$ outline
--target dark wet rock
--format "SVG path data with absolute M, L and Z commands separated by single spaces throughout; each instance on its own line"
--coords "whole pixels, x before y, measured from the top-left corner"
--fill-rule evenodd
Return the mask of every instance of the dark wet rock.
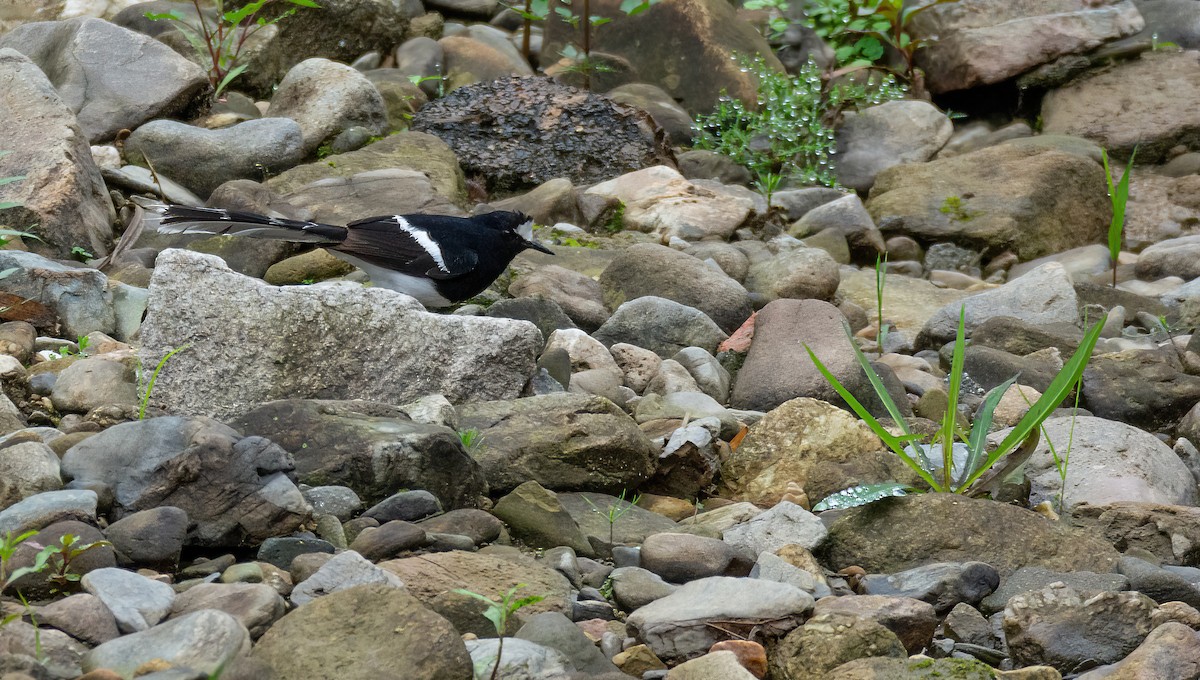
M 1147 596 L 1136 592 L 1104 592 L 1089 596 L 1058 582 L 1041 590 L 1018 595 L 1009 601 L 1004 611 L 1003 626 L 1007 645 L 1014 662 L 1023 665 L 1046 664 L 1067 672 L 1097 664 L 1115 663 L 1133 651 L 1154 628 L 1155 602 Z
M 538 78 L 513 77 L 459 88 L 426 106 L 414 117 L 412 129 L 436 135 L 452 147 L 466 172 L 485 177 L 490 190 L 528 189 L 556 177 L 566 177 L 579 184 L 594 183 L 626 172 L 662 163 L 668 158 L 654 132 L 649 116 L 636 110 L 618 106 L 598 95 Z
M 894 574 L 867 574 L 861 581 L 861 594 L 896 595 L 915 598 L 933 605 L 939 615 L 944 614 L 959 603 L 976 604 L 999 586 L 999 575 L 991 566 L 981 562 L 961 563 L 938 563 L 926 565 Z
M 189 522 L 187 513 L 180 508 L 169 506 L 162 506 L 133 513 L 109 525 L 105 532 L 106 537 L 112 544 L 119 562 L 125 566 L 136 565 L 172 572 L 178 568 L 180 556 L 187 534 Z
M 486 488 L 479 466 L 463 449 L 458 435 L 448 427 L 414 422 L 403 409 L 382 403 L 362 401 L 286 400 L 263 404 L 231 422 L 242 431 L 269 438 L 292 453 L 300 482 L 314 485 L 338 484 L 350 487 L 362 498 L 381 501 L 397 488 L 420 489 L 435 495 L 445 508 L 473 505 Z
M 1151 431 L 1172 429 L 1200 399 L 1200 377 L 1185 374 L 1175 358 L 1162 351 L 1132 349 L 1094 357 L 1085 371 L 1083 379 L 1083 406 L 1098 417 L 1122 422 Z
M 290 454 L 262 437 L 243 437 L 231 428 L 206 418 L 165 417 L 119 424 L 76 445 L 63 458 L 63 471 L 78 485 L 100 484 L 113 490 L 116 499 L 114 513 L 117 518 L 162 505 L 172 505 L 185 511 L 193 524 L 189 529 L 189 543 L 210 546 L 235 546 L 244 542 L 257 543 L 271 536 L 289 533 L 308 517 L 308 505 L 286 475 L 294 469 Z

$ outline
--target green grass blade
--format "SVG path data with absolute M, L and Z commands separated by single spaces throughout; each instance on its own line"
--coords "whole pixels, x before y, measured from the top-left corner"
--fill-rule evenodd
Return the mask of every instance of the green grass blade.
M 908 428 L 907 422 L 892 399 L 879 377 L 871 366 L 869 361 L 858 346 L 848 325 L 844 324 L 844 329 L 851 347 L 855 353 L 857 361 L 867 377 L 873 389 L 892 419 L 905 435 L 911 434 Z
M 1001 457 L 1019 445 L 1032 433 L 1036 432 L 1053 411 L 1058 407 L 1081 377 L 1098 339 L 1107 315 L 1103 315 L 1099 321 L 1088 330 L 1075 353 L 1053 380 L 1047 389 L 1020 420 L 1010 433 L 988 457 L 984 464 L 965 481 L 962 487 L 967 489 L 972 484 Z
M 907 495 L 912 489 L 908 485 L 892 482 L 875 484 L 860 485 L 837 492 L 826 497 L 812 508 L 813 512 L 850 508 L 865 505 L 883 498 Z
M 925 468 L 905 452 L 906 442 L 913 437 L 907 432 L 907 425 L 903 419 L 899 421 L 907 436 L 898 437 L 887 430 L 837 379 L 823 364 L 806 344 L 806 350 L 817 369 L 838 394 L 883 442 L 910 468 L 936 491 L 943 491 L 941 487 Z M 874 375 L 867 363 L 866 368 L 868 376 Z M 866 363 L 865 359 L 859 351 L 860 361 Z
M 0 178 L 0 185 L 4 185 L 12 183 L 26 179 L 26 176 L 19 175 L 15 176 L 4 177 Z
M 1120 253 L 1121 239 L 1123 231 L 1129 188 L 1131 171 L 1136 153 L 1135 147 L 1121 178 L 1112 195 L 1113 215 L 1108 234 L 1108 242 L 1111 258 L 1115 262 Z
M 962 380 L 965 349 L 965 305 L 962 305 L 960 311 L 950 373 L 950 380 L 947 398 L 947 405 L 939 435 L 942 441 L 943 471 L 944 486 L 948 488 L 952 486 L 953 448 L 954 434 L 957 417 L 957 409 Z
M 1017 375 L 988 392 L 977 414 L 967 441 L 968 447 L 968 454 L 961 477 L 958 482 L 961 489 L 965 480 L 976 471 L 982 461 L 986 459 L 986 449 L 987 435 L 993 419 L 995 409 L 1006 391 L 1016 382 Z

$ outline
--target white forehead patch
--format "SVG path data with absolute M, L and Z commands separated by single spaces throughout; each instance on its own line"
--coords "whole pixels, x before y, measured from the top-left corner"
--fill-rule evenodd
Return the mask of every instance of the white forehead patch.
M 523 239 L 531 241 L 533 238 L 533 229 L 534 221 L 530 219 L 516 227 L 516 231 Z
M 436 242 L 428 235 L 426 231 L 411 224 L 400 215 L 394 215 L 393 218 L 399 228 L 411 236 L 433 259 L 440 270 L 449 274 L 449 270 L 446 265 L 440 248 Z

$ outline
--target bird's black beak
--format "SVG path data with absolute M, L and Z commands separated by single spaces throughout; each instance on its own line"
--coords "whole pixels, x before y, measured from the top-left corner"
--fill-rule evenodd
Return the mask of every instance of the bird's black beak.
M 532 239 L 523 239 L 525 247 L 528 249 L 533 249 L 548 254 L 552 255 L 556 254 L 551 249 Z

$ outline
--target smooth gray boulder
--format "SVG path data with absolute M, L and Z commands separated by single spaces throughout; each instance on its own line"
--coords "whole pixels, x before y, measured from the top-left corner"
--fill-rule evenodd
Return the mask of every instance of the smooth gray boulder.
M 0 48 L 12 48 L 27 55 L 48 76 L 61 97 L 76 114 L 80 128 L 91 144 L 111 140 L 121 129 L 133 129 L 151 119 L 183 115 L 201 103 L 210 90 L 208 78 L 201 68 L 157 40 L 97 18 L 78 17 L 63 21 L 30 23 L 17 28 L 0 37 Z
M 100 171 L 92 159 L 88 139 L 76 121 L 74 110 L 39 68 L 19 51 L 0 47 L 0 119 L 5 120 L 5 134 L 0 146 L 7 154 L 0 158 L 0 177 L 23 176 L 22 180 L 0 185 L 0 203 L 17 202 L 20 206 L 3 210 L 3 224 L 9 228 L 37 233 L 44 241 L 28 239 L 26 245 L 36 251 L 61 257 L 69 256 L 72 246 L 82 246 L 97 254 L 103 254 L 112 238 L 112 223 L 115 212 Z

